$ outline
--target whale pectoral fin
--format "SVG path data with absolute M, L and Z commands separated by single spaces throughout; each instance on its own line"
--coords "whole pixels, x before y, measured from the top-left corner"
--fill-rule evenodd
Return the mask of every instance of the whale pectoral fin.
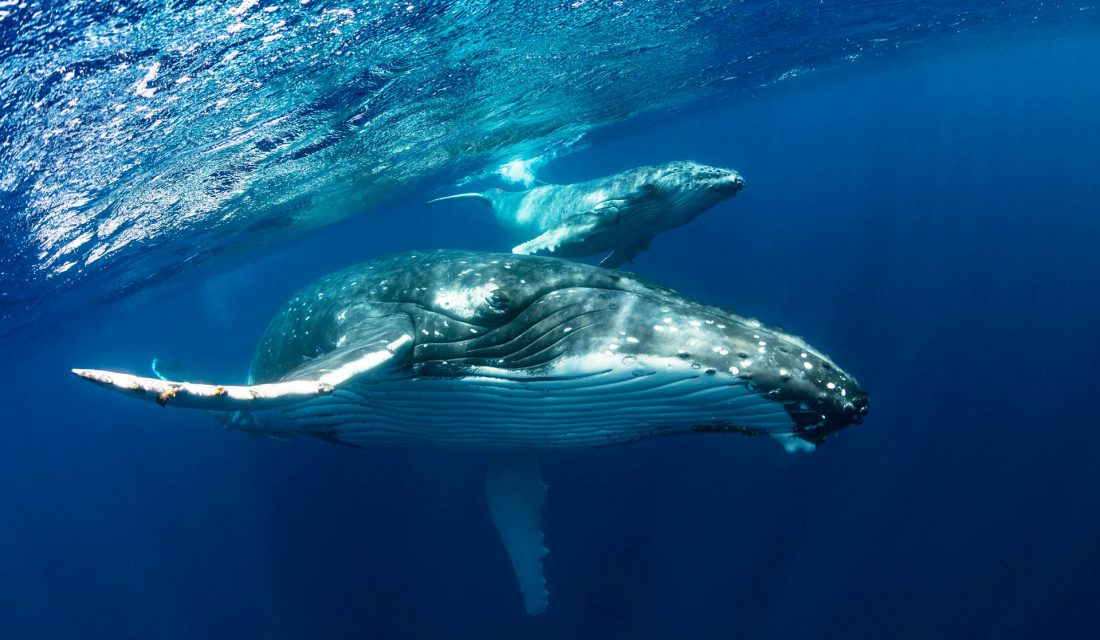
M 415 330 L 410 319 L 404 315 L 388 315 L 375 318 L 357 319 L 354 330 L 338 338 L 339 347 L 306 362 L 283 376 L 282 380 L 318 380 L 336 386 L 348 379 L 369 372 L 376 374 L 386 370 L 381 364 L 402 365 L 411 354 Z
M 549 230 L 537 237 L 513 248 L 512 252 L 516 254 L 531 255 L 548 252 L 552 253 L 561 246 L 583 242 L 584 238 L 594 230 L 599 224 L 594 223 L 581 226 L 560 226 Z
M 648 237 L 622 247 L 615 249 L 600 262 L 600 266 L 608 268 L 616 268 L 621 265 L 631 262 L 640 252 L 648 249 L 654 237 Z
M 541 480 L 537 455 L 533 453 L 516 453 L 496 456 L 490 459 L 486 477 L 486 493 L 489 509 L 512 564 L 529 614 L 538 616 L 547 606 L 548 594 L 542 572 L 542 559 L 547 553 L 541 528 L 541 508 L 545 499 L 547 487 Z
M 773 434 L 773 436 L 784 448 L 787 452 L 792 454 L 802 452 L 812 452 L 816 450 L 816 445 L 805 439 L 793 434 Z
M 608 218 L 595 214 L 590 211 L 565 218 L 559 226 L 552 228 L 535 238 L 513 248 L 512 253 L 530 255 L 547 252 L 553 252 L 561 246 L 581 243 L 596 230 L 609 222 Z
M 159 404 L 225 412 L 275 409 L 330 394 L 341 384 L 348 380 L 382 368 L 384 364 L 403 360 L 411 351 L 413 340 L 410 333 L 403 333 L 388 342 L 357 342 L 354 348 L 334 350 L 310 361 L 292 372 L 278 382 L 252 385 L 226 385 L 204 384 L 143 377 L 108 371 L 77 369 L 72 370 L 78 377 L 130 396 Z
M 219 385 L 194 383 L 141 377 L 118 372 L 82 369 L 72 369 L 73 373 L 81 378 L 129 396 L 166 406 L 170 403 L 175 406 L 216 411 L 241 411 L 271 409 L 331 393 L 334 386 L 318 381 L 299 380 L 257 385 Z

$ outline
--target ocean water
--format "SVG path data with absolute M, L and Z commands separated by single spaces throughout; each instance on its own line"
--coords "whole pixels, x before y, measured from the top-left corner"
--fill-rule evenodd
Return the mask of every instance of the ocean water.
M 1100 310 L 1100 13 L 1087 3 L 827 3 L 529 2 L 322 3 L 0 3 L 0 434 L 0 638 L 853 638 L 1092 637 L 1100 633 L 1100 466 L 1095 394 Z M 575 182 L 677 158 L 734 168 L 746 177 L 745 191 L 682 228 L 663 234 L 628 269 L 803 336 L 857 376 L 872 398 L 870 415 L 809 454 L 789 455 L 769 439 L 705 434 L 543 456 L 549 611 L 528 617 L 483 498 L 483 459 L 459 452 L 359 450 L 308 440 L 281 441 L 225 430 L 204 415 L 127 401 L 72 378 L 72 366 L 145 372 L 153 356 L 180 361 L 210 378 L 240 381 L 268 319 L 296 289 L 337 268 L 397 251 L 443 247 L 504 251 L 514 243 L 475 205 L 425 208 L 423 201 L 459 190 L 508 185 L 496 170 L 519 159 L 542 181 Z

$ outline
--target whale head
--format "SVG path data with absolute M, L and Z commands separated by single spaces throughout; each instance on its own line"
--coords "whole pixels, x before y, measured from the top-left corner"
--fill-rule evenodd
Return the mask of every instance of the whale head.
M 706 165 L 690 161 L 675 161 L 659 167 L 653 181 L 657 188 L 669 192 L 680 192 L 697 195 L 702 198 L 715 201 L 734 196 L 744 187 L 744 180 L 740 174 L 732 170 Z
M 602 299 L 609 309 L 603 322 L 596 321 L 602 314 L 592 313 L 585 335 L 574 336 L 574 353 L 590 353 L 588 376 L 604 370 L 616 370 L 624 377 L 647 378 L 661 390 L 653 392 L 654 414 L 667 416 L 697 432 L 728 432 L 794 438 L 807 445 L 819 444 L 828 436 L 848 426 L 861 423 L 868 410 L 868 395 L 856 379 L 799 337 L 724 310 L 672 295 L 655 295 L 655 290 L 638 297 L 633 282 L 619 291 L 593 290 L 585 311 L 594 311 Z

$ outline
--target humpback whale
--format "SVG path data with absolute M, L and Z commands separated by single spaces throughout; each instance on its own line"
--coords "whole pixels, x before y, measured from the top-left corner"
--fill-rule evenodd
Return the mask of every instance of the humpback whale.
M 707 432 L 774 436 L 790 449 L 810 448 L 838 430 L 863 420 L 869 400 L 855 379 L 802 339 L 626 273 L 549 257 L 455 251 L 404 253 L 332 273 L 294 295 L 276 315 L 260 341 L 245 384 L 205 384 L 75 368 L 75 375 L 140 400 L 211 411 L 229 427 L 279 437 L 307 436 L 359 447 L 435 447 L 485 452 L 490 460 L 485 489 L 490 511 L 513 566 L 529 613 L 538 614 L 547 607 L 540 511 L 547 490 L 538 473 L 538 451 L 619 444 L 666 436 Z
M 600 265 L 613 268 L 629 262 L 661 232 L 684 225 L 717 203 L 738 193 L 745 183 L 737 172 L 686 161 L 677 161 L 661 165 L 636 168 L 612 176 L 581 183 L 562 185 L 541 185 L 525 191 L 513 192 L 496 189 L 480 193 L 464 193 L 431 200 L 428 204 L 475 198 L 490 205 L 498 222 L 517 237 L 529 239 L 511 250 L 517 254 L 555 254 L 564 257 L 580 257 L 609 252 Z

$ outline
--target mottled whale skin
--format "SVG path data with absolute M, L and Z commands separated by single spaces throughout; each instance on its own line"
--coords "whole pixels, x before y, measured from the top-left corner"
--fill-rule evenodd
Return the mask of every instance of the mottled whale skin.
M 553 254 L 573 258 L 611 252 L 600 264 L 607 267 L 616 267 L 629 262 L 660 233 L 687 223 L 722 200 L 734 197 L 745 183 L 737 172 L 688 161 L 676 161 L 661 165 L 636 168 L 611 176 L 587 182 L 563 185 L 541 185 L 525 191 L 513 192 L 496 189 L 481 193 L 467 193 L 432 200 L 429 204 L 462 199 L 477 199 L 490 204 L 498 222 L 518 238 L 529 239 L 513 249 L 516 254 Z
M 405 253 L 332 273 L 297 293 L 272 320 L 256 351 L 247 385 L 211 385 L 170 381 L 102 371 L 73 370 L 79 376 L 137 398 L 217 412 L 228 425 L 262 434 L 315 437 L 351 446 L 457 448 L 491 453 L 486 488 L 490 509 L 514 567 L 530 614 L 540 613 L 548 602 L 540 565 L 545 554 L 538 515 L 545 493 L 534 454 L 539 450 L 620 444 L 669 435 L 708 432 L 774 435 L 790 448 L 809 447 L 849 424 L 862 421 L 868 397 L 853 378 L 799 338 L 626 273 L 553 258 L 454 251 Z

